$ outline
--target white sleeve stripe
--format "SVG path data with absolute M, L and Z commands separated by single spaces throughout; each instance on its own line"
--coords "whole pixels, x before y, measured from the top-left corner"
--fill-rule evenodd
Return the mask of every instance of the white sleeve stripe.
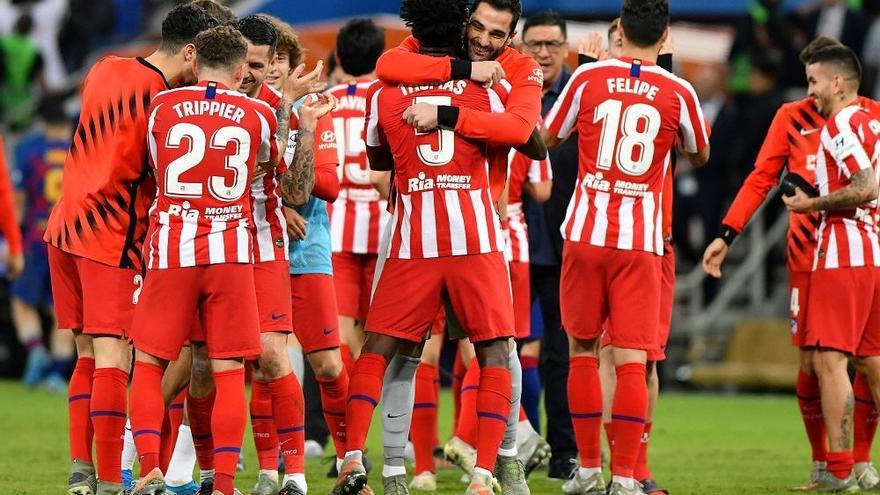
M 679 127 L 681 131 L 684 148 L 687 152 L 693 153 L 697 153 L 696 132 L 693 122 L 691 120 L 689 109 L 684 97 L 680 93 L 676 93 L 680 103 L 680 123 Z
M 559 133 L 557 135 L 558 138 L 566 138 L 571 134 L 577 122 L 577 118 L 580 110 L 580 104 L 582 95 L 588 83 L 585 80 L 576 90 L 570 106 L 560 127 Z
M 372 95 L 369 103 L 370 105 L 370 118 L 367 123 L 366 140 L 368 146 L 376 147 L 382 144 L 379 139 L 379 134 L 378 129 L 379 125 L 378 118 L 378 98 L 382 90 L 381 88 Z
M 490 105 L 490 108 L 493 113 L 505 113 L 505 106 L 497 92 L 491 89 L 487 89 L 487 92 Z

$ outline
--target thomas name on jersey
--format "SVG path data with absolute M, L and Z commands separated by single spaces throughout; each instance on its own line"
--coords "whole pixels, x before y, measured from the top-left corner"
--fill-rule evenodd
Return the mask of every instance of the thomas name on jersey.
M 412 86 L 399 86 L 402 93 L 405 96 L 418 92 L 433 90 L 438 90 L 451 92 L 457 95 L 462 95 L 467 85 L 467 81 L 463 80 L 455 80 L 437 84 L 428 84 Z

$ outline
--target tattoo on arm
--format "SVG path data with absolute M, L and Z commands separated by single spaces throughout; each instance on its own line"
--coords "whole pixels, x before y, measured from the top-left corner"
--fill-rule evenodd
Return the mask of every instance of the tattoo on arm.
M 292 105 L 288 103 L 283 98 L 276 109 L 277 126 L 277 133 L 279 144 L 278 143 L 279 150 L 284 150 L 286 146 L 289 133 L 289 128 L 291 111 Z
M 876 192 L 876 185 L 872 170 L 866 169 L 853 174 L 850 179 L 850 184 L 839 190 L 826 196 L 822 196 L 815 199 L 814 205 L 813 209 L 819 211 L 840 209 L 856 207 L 862 205 L 875 198 L 869 197 Z
M 308 200 L 314 186 L 314 153 L 313 149 L 314 139 L 314 130 L 300 129 L 297 135 L 296 150 L 290 167 L 279 177 L 283 201 L 288 204 L 298 206 L 305 204 Z

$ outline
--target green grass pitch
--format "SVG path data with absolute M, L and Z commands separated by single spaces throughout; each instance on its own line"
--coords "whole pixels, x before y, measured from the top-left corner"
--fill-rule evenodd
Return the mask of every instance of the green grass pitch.
M 655 477 L 675 495 L 706 494 L 718 495 L 769 494 L 789 493 L 787 487 L 805 482 L 810 466 L 809 452 L 793 396 L 734 396 L 669 394 L 661 397 L 652 438 L 650 460 Z M 16 382 L 0 382 L 0 495 L 37 495 L 66 493 L 67 457 L 67 398 L 40 391 L 27 391 Z M 248 471 L 237 476 L 236 485 L 245 493 L 254 484 L 257 466 L 249 428 L 245 433 L 244 449 Z M 317 461 L 309 461 L 307 468 L 310 494 L 326 494 L 332 482 L 323 476 L 328 466 Z M 440 472 L 438 495 L 464 493 L 465 486 L 459 482 L 460 472 L 448 468 Z M 560 484 L 547 480 L 544 471 L 534 473 L 529 480 L 532 494 L 561 494 Z M 445 390 L 441 400 L 440 425 L 441 439 L 448 435 L 452 405 L 449 393 Z M 381 459 L 380 429 L 375 421 L 368 448 L 374 460 Z M 380 465 L 370 481 L 377 494 L 381 494 Z

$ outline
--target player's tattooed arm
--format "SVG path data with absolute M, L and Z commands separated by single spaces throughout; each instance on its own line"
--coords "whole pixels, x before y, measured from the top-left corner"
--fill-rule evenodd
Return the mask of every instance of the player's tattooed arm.
M 290 206 L 301 206 L 307 202 L 314 186 L 314 128 L 305 128 L 301 126 L 297 135 L 296 149 L 291 163 L 287 170 L 279 177 L 283 201 Z
M 279 150 L 284 150 L 287 144 L 289 133 L 290 118 L 292 109 L 292 102 L 283 98 L 276 109 L 277 126 L 278 146 Z
M 873 170 L 865 169 L 853 174 L 850 178 L 850 184 L 841 189 L 826 196 L 821 196 L 813 199 L 811 211 L 820 211 L 842 209 L 850 208 L 860 206 L 878 198 L 878 185 Z

